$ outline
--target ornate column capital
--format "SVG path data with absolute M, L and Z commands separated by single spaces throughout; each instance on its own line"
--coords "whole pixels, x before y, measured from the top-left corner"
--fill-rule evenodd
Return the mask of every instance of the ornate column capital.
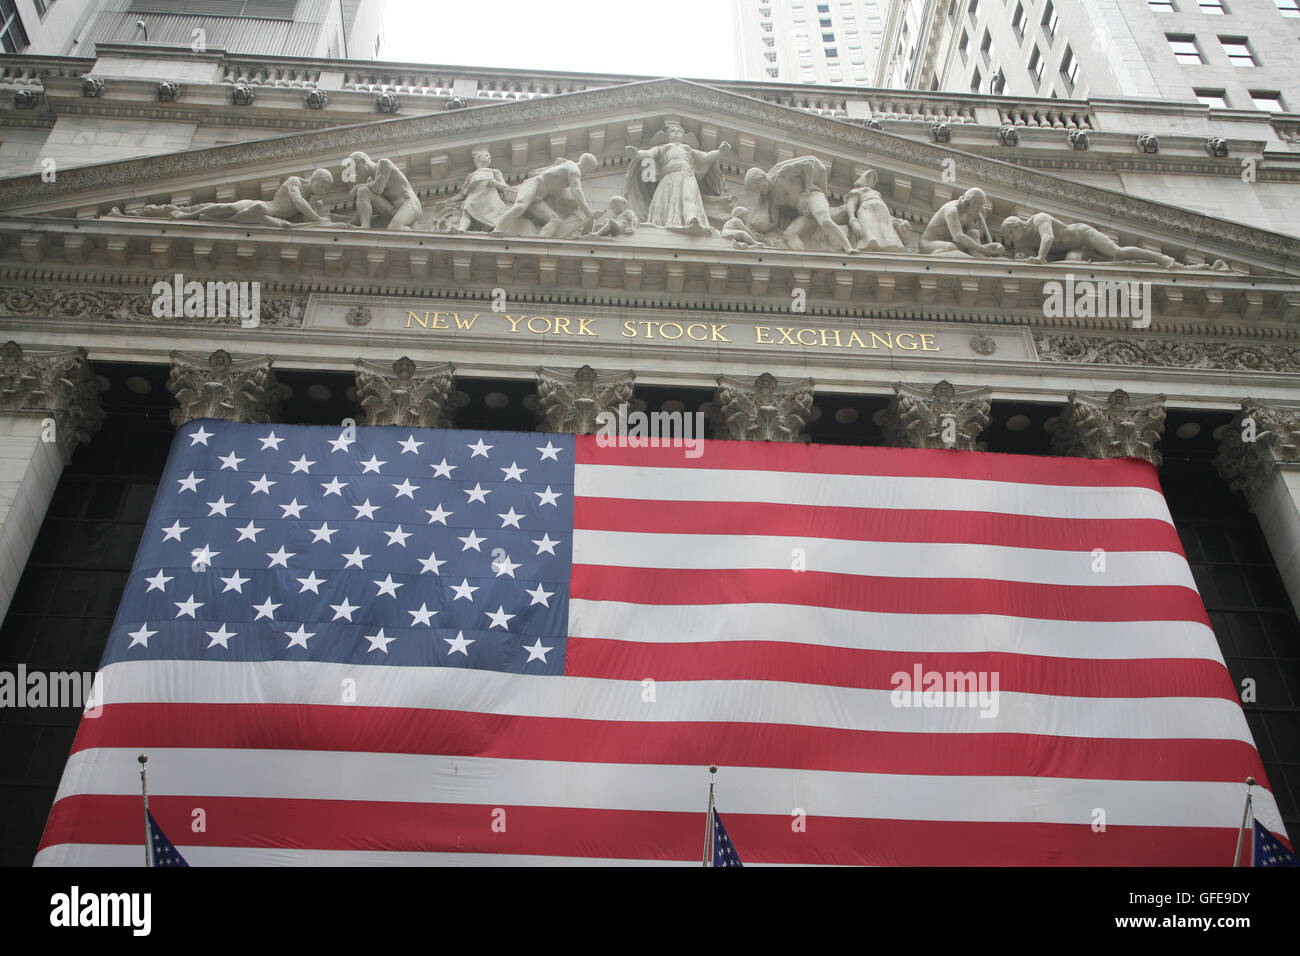
M 13 340 L 0 347 L 0 410 L 29 412 L 54 419 L 55 437 L 66 457 L 80 444 L 85 444 L 100 427 L 105 416 L 100 403 L 100 395 L 108 385 L 90 368 L 85 348 L 25 350 Z
M 167 386 L 178 404 L 169 415 L 172 424 L 179 427 L 194 419 L 209 418 L 236 422 L 261 424 L 271 422 L 277 416 L 281 393 L 272 368 L 273 359 L 267 355 L 236 359 L 224 350 L 218 349 L 206 357 L 195 353 L 176 351 L 170 352 L 171 368 Z
M 808 440 L 802 430 L 810 417 L 815 383 L 811 378 L 796 380 L 779 380 L 768 373 L 763 373 L 752 382 L 718 375 L 716 397 L 719 413 L 716 429 L 719 437 L 727 439 L 796 442 Z
M 616 415 L 619 404 L 632 403 L 635 375 L 634 371 L 600 372 L 585 365 L 572 371 L 538 367 L 537 372 L 538 413 L 541 420 L 540 430 L 560 433 L 593 434 L 599 430 L 598 416 L 605 411 Z
M 1054 454 L 1099 459 L 1126 457 L 1142 458 L 1159 466 L 1162 457 L 1156 447 L 1163 433 L 1165 414 L 1165 395 L 1158 395 L 1135 399 L 1119 388 L 1107 395 L 1070 392 L 1062 414 L 1047 424 L 1053 438 Z
M 985 444 L 977 440 L 990 421 L 991 387 L 955 387 L 944 379 L 931 389 L 901 382 L 894 385 L 895 394 L 891 401 L 885 424 L 885 442 L 892 446 L 933 449 L 986 450 Z
M 1234 490 L 1243 491 L 1251 503 L 1278 466 L 1300 464 L 1300 405 L 1282 405 L 1247 399 L 1242 403 L 1242 410 L 1224 431 L 1214 463 L 1220 474 Z
M 455 366 L 451 363 L 423 364 L 404 356 L 389 365 L 359 359 L 355 361 L 357 400 L 366 413 L 365 425 L 399 425 L 409 427 L 431 427 L 448 428 L 452 426 L 455 395 Z

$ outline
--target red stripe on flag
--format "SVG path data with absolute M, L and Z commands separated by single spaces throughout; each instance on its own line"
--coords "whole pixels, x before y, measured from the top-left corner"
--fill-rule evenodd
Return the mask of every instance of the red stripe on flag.
M 1268 786 L 1256 749 L 1242 740 L 1093 738 L 1001 733 L 905 733 L 763 723 L 717 722 L 643 722 L 483 714 L 442 710 L 326 705 L 120 704 L 106 706 L 100 719 L 84 720 L 72 752 L 97 748 L 168 749 L 253 749 L 415 754 L 619 764 L 743 766 L 823 771 L 970 776 L 1048 776 L 1057 778 L 1239 782 L 1250 774 Z
M 858 541 L 958 543 L 1073 551 L 1167 551 L 1183 556 L 1181 543 L 1174 526 L 1156 519 L 1067 519 L 980 512 L 963 512 L 971 520 L 957 520 L 953 511 L 879 509 L 750 502 L 663 501 L 586 497 L 574 499 L 574 528 L 628 532 L 692 534 L 802 536 Z
M 769 471 L 897 477 L 950 478 L 1083 487 L 1137 487 L 1160 491 L 1156 468 L 1151 463 L 1137 459 L 1100 460 L 993 453 L 977 453 L 881 447 L 714 440 L 705 440 L 700 457 L 687 459 L 684 447 L 625 448 L 599 447 L 598 436 L 586 435 L 575 438 L 575 464 Z
M 1031 583 L 985 579 L 897 578 L 810 571 L 795 573 L 783 569 L 695 570 L 611 567 L 574 564 L 571 573 L 571 598 L 667 606 L 692 605 L 704 606 L 743 603 L 800 605 L 886 613 L 949 614 L 994 614 L 1048 620 L 1091 621 L 1193 621 L 1208 625 L 1208 618 L 1196 591 L 1178 586 L 1080 586 Z
M 700 861 L 705 813 L 504 806 L 194 796 L 150 796 L 151 811 L 176 847 L 220 846 L 399 852 L 471 852 L 618 859 Z M 1234 828 L 1153 827 L 1109 825 L 1099 833 L 1086 824 L 954 822 L 759 815 L 726 812 L 724 805 L 719 812 L 742 861 L 752 863 L 810 863 L 836 865 L 1007 866 L 1098 865 L 1229 866 L 1238 833 Z M 140 842 L 140 800 L 136 796 L 69 796 L 54 806 L 41 848 L 72 841 L 91 844 L 134 845 Z M 206 809 L 207 832 L 194 833 L 189 825 L 194 807 Z

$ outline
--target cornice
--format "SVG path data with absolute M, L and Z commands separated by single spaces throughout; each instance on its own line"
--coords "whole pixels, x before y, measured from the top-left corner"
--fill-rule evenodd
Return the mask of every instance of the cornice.
M 1119 219 L 1160 229 L 1198 244 L 1206 241 L 1265 256 L 1294 267 L 1300 260 L 1300 239 L 1226 221 L 970 153 L 965 153 L 682 80 L 664 79 L 511 102 L 495 102 L 447 112 L 389 119 L 267 138 L 263 140 L 75 168 L 60 172 L 58 193 L 65 200 L 94 191 L 127 187 L 136 193 L 149 191 L 168 179 L 214 173 L 250 165 L 295 163 L 305 165 L 362 148 L 374 152 L 441 137 L 486 136 L 492 129 L 523 123 L 539 125 L 622 109 L 671 108 L 708 117 L 712 124 L 725 117 L 738 124 L 757 123 L 862 154 L 863 163 L 875 158 L 934 169 L 937 179 L 945 157 L 962 156 L 963 181 L 980 185 L 1013 201 L 1054 203 L 1078 214 L 1112 221 Z M 0 206 L 38 203 L 49 194 L 37 174 L 0 181 Z

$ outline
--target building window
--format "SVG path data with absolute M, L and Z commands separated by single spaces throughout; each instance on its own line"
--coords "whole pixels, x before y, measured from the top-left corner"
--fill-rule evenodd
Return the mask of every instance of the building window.
M 774 38 L 770 37 L 763 37 L 762 39 L 765 46 L 768 47 L 774 47 Z
M 1208 15 L 1225 15 L 1226 11 L 1222 0 L 1199 0 L 1199 5 L 1202 13 Z
M 764 56 L 767 60 L 774 63 L 776 60 L 776 55 L 775 51 L 765 52 Z
M 1274 112 L 1286 112 L 1280 93 L 1276 91 L 1261 91 L 1251 90 L 1250 94 L 1252 102 L 1256 109 Z
M 978 93 L 981 91 L 982 81 L 982 77 L 978 68 L 976 68 L 973 73 L 970 85 L 970 92 L 974 93 Z
M 1253 67 L 1258 65 L 1250 49 L 1246 38 L 1236 37 L 1221 37 L 1219 39 L 1224 51 L 1233 64 L 1239 66 Z
M 958 50 L 964 62 L 968 59 L 969 51 L 969 34 L 963 29 L 958 45 Z
M 25 49 L 30 43 L 21 19 L 15 7 L 13 0 L 0 0 L 0 45 L 5 53 L 17 53 Z
M 819 26 L 824 29 L 830 29 L 832 26 L 832 21 L 830 17 L 823 18 L 819 18 Z
M 766 69 L 766 71 L 769 77 L 774 79 L 778 78 L 779 74 L 779 69 L 774 67 L 770 67 Z
M 763 31 L 768 33 L 772 32 L 772 24 L 769 22 L 764 22 L 759 25 Z
M 1026 18 L 1023 3 L 1018 2 L 1012 18 L 1012 27 L 1019 39 L 1023 39 L 1026 25 Z
M 1194 95 L 1199 102 L 1212 108 L 1227 108 L 1226 92 L 1221 89 L 1194 89 Z
M 45 15 L 56 0 L 33 0 L 35 8 L 39 17 L 43 19 Z
M 980 45 L 981 53 L 986 63 L 990 65 L 993 55 L 993 47 L 991 35 L 987 27 Z
M 979 0 L 969 0 L 968 6 L 968 10 L 973 24 L 978 19 L 979 11 Z
M 826 47 L 824 51 L 826 59 L 834 59 L 838 57 L 838 52 L 836 47 Z
M 1176 8 L 1172 0 L 1148 0 L 1149 6 L 1153 11 L 1163 13 L 1169 13 L 1176 12 Z
M 818 13 L 829 13 L 830 11 L 829 4 L 817 4 L 816 8 Z
M 1049 41 L 1054 40 L 1059 24 L 1059 16 L 1055 10 L 1051 0 L 1048 0 L 1042 17 L 1040 22 Z
M 1276 5 L 1284 17 L 1295 18 L 1300 18 L 1300 0 L 1275 0 Z
M 811 60 L 811 54 L 810 50 L 804 49 L 800 49 L 798 52 L 798 57 L 802 60 Z
M 1045 62 L 1036 43 L 1032 50 L 1028 65 L 1028 69 L 1034 81 L 1036 87 L 1041 83 Z
M 958 15 L 959 4 L 958 0 L 950 0 L 948 11 L 948 16 L 950 20 L 955 22 Z
M 1201 64 L 1205 62 L 1198 48 L 1194 37 L 1190 35 L 1167 35 L 1166 38 L 1177 61 L 1186 64 Z
M 1073 90 L 1075 84 L 1077 80 L 1079 71 L 1079 63 L 1073 54 L 1071 47 L 1067 45 L 1062 58 L 1060 70 L 1061 75 L 1065 78 L 1068 90 Z

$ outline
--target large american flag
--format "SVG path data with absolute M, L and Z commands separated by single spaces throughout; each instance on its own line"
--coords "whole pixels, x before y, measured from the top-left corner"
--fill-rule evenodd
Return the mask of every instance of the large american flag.
M 701 862 L 711 763 L 731 834 L 749 864 L 1230 864 L 1250 774 L 1257 817 L 1274 833 L 1285 834 L 1255 747 L 1150 464 L 960 452 L 712 441 L 702 449 L 602 447 L 594 437 L 427 429 L 254 426 L 201 420 L 179 430 L 102 662 L 103 711 L 82 721 L 36 860 L 42 864 L 141 864 L 138 753 L 149 754 L 150 810 L 192 865 L 283 864 Z M 898 677 L 932 672 L 997 679 L 996 708 L 907 686 Z

